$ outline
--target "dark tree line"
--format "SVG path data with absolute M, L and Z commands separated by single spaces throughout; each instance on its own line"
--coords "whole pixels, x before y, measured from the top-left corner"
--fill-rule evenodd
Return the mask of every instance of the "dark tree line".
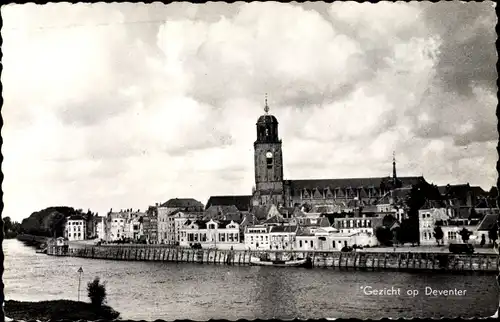
M 9 217 L 5 217 L 4 219 L 3 217 L 5 238 L 8 239 L 14 238 L 21 233 L 21 224 L 17 222 L 12 222 L 11 218 Z
M 71 207 L 61 206 L 57 207 L 50 207 L 33 213 L 21 222 L 19 234 L 21 233 L 39 236 L 54 237 L 63 237 L 66 222 L 68 217 L 75 215 L 79 215 L 88 221 L 93 219 L 92 218 L 96 215 L 89 210 L 85 213 L 82 209 L 75 209 Z

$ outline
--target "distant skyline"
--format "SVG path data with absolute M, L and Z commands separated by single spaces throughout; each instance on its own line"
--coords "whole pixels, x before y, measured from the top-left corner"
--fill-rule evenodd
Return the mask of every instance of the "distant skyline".
M 94 210 L 103 215 L 110 209 L 141 209 L 169 199 L 191 197 L 205 203 L 211 195 L 250 194 L 254 184 L 253 151 L 256 119 L 264 113 L 264 99 L 267 92 L 270 111 L 280 122 L 279 134 L 283 141 L 284 174 L 286 179 L 331 178 L 391 176 L 393 151 L 396 152 L 398 176 L 422 176 L 437 185 L 469 183 L 488 190 L 497 182 L 496 78 L 496 17 L 493 2 L 332 3 L 252 3 L 96 4 L 7 5 L 2 7 L 3 67 L 2 80 L 4 104 L 2 110 L 4 215 L 18 221 L 45 207 L 62 205 Z

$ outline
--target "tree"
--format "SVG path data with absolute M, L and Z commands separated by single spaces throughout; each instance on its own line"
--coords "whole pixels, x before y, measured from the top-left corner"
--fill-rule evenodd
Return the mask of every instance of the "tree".
M 393 236 L 393 235 L 389 228 L 382 226 L 380 226 L 376 228 L 375 235 L 378 241 L 381 245 L 390 246 L 392 242 Z
M 418 216 L 417 218 L 413 218 L 409 217 L 411 218 L 404 219 L 401 223 L 398 236 L 398 241 L 403 244 L 406 243 L 412 243 L 413 247 L 417 242 L 418 245 L 420 237 L 419 239 L 419 237 Z
M 100 283 L 100 281 L 99 277 L 95 277 L 95 279 L 87 284 L 88 297 L 90 298 L 91 302 L 94 306 L 99 307 L 105 302 L 106 298 L 106 290 L 105 283 Z
M 21 227 L 19 223 L 14 221 L 15 222 L 12 222 L 10 217 L 5 217 L 4 219 L 3 217 L 4 228 L 5 238 L 7 239 L 14 238 L 19 234 L 21 233 Z
M 472 234 L 469 230 L 464 227 L 459 233 L 459 236 L 460 234 L 464 243 L 468 243 L 470 235 Z
M 497 224 L 494 224 L 490 229 L 488 232 L 488 238 L 490 239 L 490 243 L 494 243 L 498 238 L 498 229 Z
M 440 245 L 440 240 L 441 242 L 441 246 L 443 243 L 444 233 L 441 227 L 442 226 L 437 225 L 434 229 L 433 235 L 437 242 L 437 245 Z

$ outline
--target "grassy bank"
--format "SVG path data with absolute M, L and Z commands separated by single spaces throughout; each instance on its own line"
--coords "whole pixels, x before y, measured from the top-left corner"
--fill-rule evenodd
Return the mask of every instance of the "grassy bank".
M 29 246 L 39 247 L 43 244 L 46 244 L 49 238 L 44 236 L 38 236 L 26 234 L 21 234 L 16 237 L 16 239 L 24 243 Z
M 15 320 L 38 320 L 42 321 L 55 320 L 70 320 L 74 321 L 79 320 L 88 320 L 93 321 L 102 319 L 107 320 L 113 320 L 119 318 L 119 313 L 108 306 L 95 307 L 90 303 L 67 300 L 62 300 L 35 302 L 23 302 L 10 300 L 5 302 L 4 310 L 5 312 L 5 316 Z

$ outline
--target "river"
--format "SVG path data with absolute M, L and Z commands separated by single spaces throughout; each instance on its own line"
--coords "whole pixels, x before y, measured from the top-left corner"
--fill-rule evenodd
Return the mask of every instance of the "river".
M 343 271 L 319 268 L 313 269 L 210 265 L 204 264 L 112 261 L 67 257 L 56 257 L 40 254 L 16 240 L 6 240 L 3 244 L 5 259 L 4 283 L 6 300 L 35 301 L 58 299 L 78 300 L 78 268 L 83 267 L 81 294 L 81 299 L 87 301 L 86 284 L 96 276 L 106 283 L 109 305 L 121 313 L 122 319 L 147 320 L 163 319 L 170 320 L 178 319 L 207 320 L 213 318 L 234 320 L 239 319 L 343 318 L 424 317 L 486 317 L 494 314 L 498 304 L 498 289 L 494 275 L 468 275 Z M 426 286 L 436 290 L 462 289 L 462 295 L 440 296 L 424 295 Z M 419 295 L 407 295 L 407 290 L 419 290 Z M 381 290 L 385 295 L 374 295 L 373 290 Z

